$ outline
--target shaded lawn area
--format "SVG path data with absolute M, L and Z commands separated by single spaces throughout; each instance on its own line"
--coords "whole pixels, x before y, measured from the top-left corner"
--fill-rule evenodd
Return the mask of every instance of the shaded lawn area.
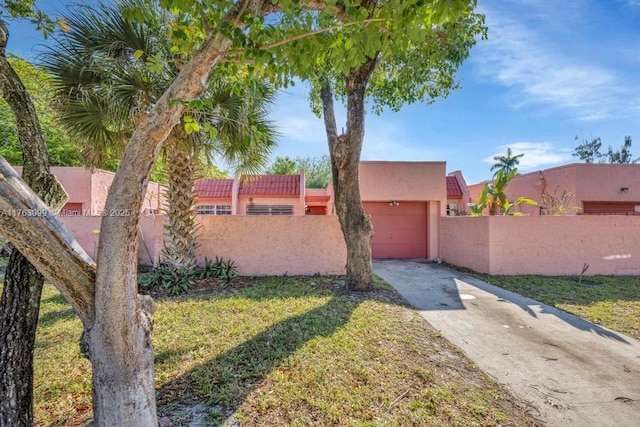
M 170 418 L 173 426 L 217 425 L 226 421 L 245 426 L 272 425 L 308 426 L 441 425 L 452 426 L 533 425 L 534 421 L 526 415 L 527 406 L 510 395 L 479 370 L 414 311 L 403 304 L 398 295 L 383 288 L 365 295 L 346 292 L 341 278 L 319 277 L 272 277 L 239 280 L 229 285 L 213 284 L 184 296 L 160 299 L 155 316 L 154 340 L 159 414 Z M 45 286 L 37 342 L 35 368 L 36 425 L 85 425 L 91 416 L 90 365 L 80 354 L 77 342 L 81 331 L 80 322 L 53 287 Z
M 528 275 L 520 276 L 494 276 L 476 273 L 465 270 L 465 272 L 486 282 L 520 294 L 563 310 L 615 331 L 624 333 L 640 341 L 640 276 L 585 276 L 579 284 L 577 276 L 557 277 Z

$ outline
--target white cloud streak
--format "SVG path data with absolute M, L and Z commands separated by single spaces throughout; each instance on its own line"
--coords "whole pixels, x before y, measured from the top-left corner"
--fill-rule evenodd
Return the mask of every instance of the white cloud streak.
M 558 148 L 554 147 L 550 142 L 515 142 L 513 143 L 499 146 L 496 153 L 482 160 L 490 164 L 495 164 L 494 156 L 501 156 L 505 155 L 507 148 L 511 148 L 513 155 L 524 154 L 520 159 L 520 163 L 518 167 L 519 171 L 524 172 L 544 167 L 548 167 L 570 162 L 572 158 L 571 154 L 571 150 Z
M 545 33 L 546 27 L 538 21 L 536 26 L 526 24 L 525 20 L 509 16 L 505 12 L 484 8 L 489 29 L 489 41 L 479 43 L 473 57 L 482 75 L 497 81 L 512 90 L 510 97 L 515 108 L 535 103 L 542 104 L 551 109 L 560 109 L 569 111 L 575 118 L 583 120 L 597 120 L 615 116 L 625 117 L 639 114 L 640 97 L 632 82 L 627 81 L 608 65 L 599 63 L 597 52 L 587 59 L 562 52 L 563 40 L 554 39 L 553 23 L 549 23 L 549 34 Z M 543 9 L 534 10 L 530 13 L 538 12 L 543 18 L 542 22 L 554 15 Z M 563 21 L 568 20 L 567 15 L 556 18 Z M 572 40 L 564 40 L 567 44 Z

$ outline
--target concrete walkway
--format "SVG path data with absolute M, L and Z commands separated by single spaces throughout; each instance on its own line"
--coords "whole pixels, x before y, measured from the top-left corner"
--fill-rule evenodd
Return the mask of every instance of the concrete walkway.
M 437 264 L 421 260 L 376 260 L 374 264 L 374 271 L 397 289 L 400 294 L 420 311 L 423 317 L 453 343 L 463 350 L 481 369 L 495 378 L 514 394 L 531 403 L 535 409 L 529 413 L 550 426 L 595 426 L 640 427 L 640 342 L 538 302 L 480 281 Z

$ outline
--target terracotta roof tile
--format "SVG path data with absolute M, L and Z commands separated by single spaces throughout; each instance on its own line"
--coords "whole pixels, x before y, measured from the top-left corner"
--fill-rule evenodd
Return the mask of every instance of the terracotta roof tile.
M 300 194 L 300 175 L 260 175 L 262 176 L 253 177 L 243 180 L 240 184 L 239 194 L 244 195 L 269 195 L 292 196 L 296 196 Z
M 454 176 L 447 176 L 446 179 L 447 194 L 447 198 L 454 199 L 458 198 L 462 198 L 462 191 L 456 177 Z
M 233 179 L 198 179 L 195 184 L 195 190 L 198 197 L 203 198 L 231 198 L 232 196 Z

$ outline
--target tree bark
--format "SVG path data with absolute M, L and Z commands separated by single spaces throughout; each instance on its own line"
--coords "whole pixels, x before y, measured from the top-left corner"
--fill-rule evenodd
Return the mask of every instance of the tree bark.
M 0 216 L 0 232 L 14 242 L 15 246 L 58 288 L 77 311 L 85 325 L 84 337 L 93 372 L 94 422 L 96 426 L 157 426 L 155 398 L 153 354 L 151 339 L 153 302 L 137 296 L 137 224 L 151 170 L 163 142 L 180 119 L 185 107 L 175 100 L 193 100 L 204 90 L 208 76 L 230 46 L 230 41 L 222 35 L 215 35 L 208 38 L 183 67 L 175 80 L 154 106 L 139 119 L 111 185 L 105 207 L 106 215 L 102 220 L 94 292 L 93 263 L 86 260 L 76 241 L 68 236 L 58 220 L 49 214 L 36 219 L 19 216 Z M 15 174 L 5 161 L 0 159 L 0 209 L 46 209 L 45 205 Z M 243 25 L 243 16 L 255 13 L 269 13 L 280 6 L 268 1 L 238 1 L 228 12 L 225 20 L 238 28 Z M 76 278 L 70 268 L 79 273 Z M 41 147 L 34 155 L 43 153 Z
M 167 158 L 167 170 L 169 189 L 167 193 L 167 204 L 166 208 L 167 220 L 164 246 L 162 256 L 162 262 L 169 264 L 174 268 L 184 268 L 191 269 L 197 266 L 197 246 L 196 233 L 197 229 L 196 214 L 194 207 L 196 197 L 194 186 L 197 165 L 195 150 L 182 126 L 178 125 L 174 128 L 165 142 L 165 150 Z
M 0 298 L 0 397 L 0 426 L 33 426 L 33 355 L 41 294 L 44 278 L 17 249 L 11 254 L 6 272 L 2 294 Z M 43 134 L 31 99 L 22 82 L 7 60 L 5 54 L 9 33 L 4 22 L 0 20 L 0 91 L 11 109 L 17 126 L 18 136 L 23 152 L 23 179 L 37 194 L 46 203 L 55 211 L 59 210 L 66 201 L 68 197 L 66 192 L 49 170 L 49 161 Z
M 352 71 L 345 77 L 347 100 L 347 118 L 346 131 L 338 136 L 335 117 L 333 96 L 329 81 L 322 79 L 321 98 L 323 105 L 323 112 L 331 159 L 336 211 L 338 215 L 347 248 L 347 285 L 350 290 L 365 291 L 372 289 L 371 241 L 373 234 L 373 228 L 368 215 L 363 211 L 359 187 L 359 164 L 364 136 L 364 106 L 366 86 L 377 62 L 375 57 Z
M 102 219 L 96 280 L 95 306 L 96 320 L 93 327 L 87 332 L 93 371 L 93 407 L 96 426 L 157 426 L 155 396 L 153 350 L 151 339 L 152 325 L 152 305 L 137 297 L 137 247 L 138 219 L 151 170 L 163 142 L 180 119 L 185 107 L 173 100 L 193 100 L 205 89 L 208 76 L 230 45 L 229 39 L 218 36 L 207 40 L 200 50 L 194 54 L 171 85 L 146 116 L 142 117 L 125 149 L 124 154 L 109 191 L 105 206 L 107 214 Z

